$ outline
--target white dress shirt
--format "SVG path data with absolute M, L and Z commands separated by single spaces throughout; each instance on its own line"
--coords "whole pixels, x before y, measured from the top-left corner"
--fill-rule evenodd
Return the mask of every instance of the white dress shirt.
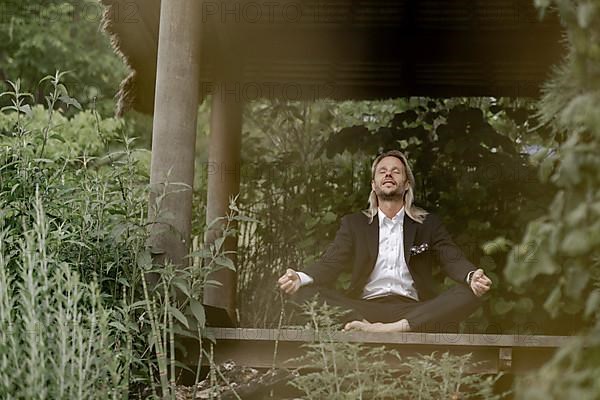
M 380 209 L 378 210 L 379 228 L 379 247 L 378 256 L 374 267 L 363 290 L 362 295 L 362 299 L 371 299 L 388 295 L 399 295 L 411 298 L 418 301 L 418 295 L 414 285 L 414 281 L 409 271 L 404 255 L 403 231 L 404 211 L 403 207 L 392 219 L 388 218 Z M 302 272 L 298 272 L 301 286 L 312 283 L 313 278 Z

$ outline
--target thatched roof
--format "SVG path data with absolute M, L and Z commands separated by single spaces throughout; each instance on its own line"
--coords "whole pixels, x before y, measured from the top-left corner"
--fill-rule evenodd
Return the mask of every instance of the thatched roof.
M 258 97 L 358 99 L 377 99 L 408 96 L 448 97 L 453 96 L 536 96 L 551 67 L 562 57 L 561 29 L 556 17 L 548 16 L 540 22 L 532 0 L 487 0 L 455 1 L 434 0 L 404 1 L 376 0 L 286 0 L 282 2 L 254 2 L 240 0 L 236 1 L 205 2 L 200 23 L 204 24 L 202 37 L 201 96 L 213 90 L 213 82 L 226 79 L 228 91 L 249 100 Z M 119 113 L 130 107 L 149 114 L 153 110 L 160 0 L 144 0 L 143 5 L 129 0 L 99 0 L 109 7 L 105 17 L 105 28 L 112 38 L 115 46 L 134 72 L 122 83 L 119 95 Z M 229 78 L 222 78 L 227 69 Z

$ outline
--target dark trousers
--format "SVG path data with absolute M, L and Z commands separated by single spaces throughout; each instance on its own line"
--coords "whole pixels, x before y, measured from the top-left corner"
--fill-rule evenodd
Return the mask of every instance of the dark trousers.
M 406 297 L 394 295 L 368 300 L 350 298 L 341 293 L 330 288 L 313 285 L 308 285 L 300 288 L 297 293 L 293 295 L 291 299 L 294 304 L 299 305 L 316 297 L 320 303 L 326 303 L 331 306 L 339 307 L 343 311 L 347 311 L 341 322 L 365 319 L 370 322 L 382 322 L 387 323 L 407 319 L 412 331 L 425 332 L 458 332 L 460 323 L 476 310 L 481 305 L 481 300 L 473 294 L 468 286 L 461 284 L 457 284 L 434 298 L 423 301 L 417 301 Z

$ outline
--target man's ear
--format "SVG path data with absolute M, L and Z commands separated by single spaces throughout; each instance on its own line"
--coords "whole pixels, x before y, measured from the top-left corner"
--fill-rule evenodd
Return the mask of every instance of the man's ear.
M 374 192 L 375 190 L 375 182 L 373 179 L 371 182 L 371 187 Z

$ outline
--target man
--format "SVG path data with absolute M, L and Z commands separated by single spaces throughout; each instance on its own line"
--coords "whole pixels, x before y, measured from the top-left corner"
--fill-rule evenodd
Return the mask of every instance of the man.
M 300 272 L 289 269 L 277 280 L 281 290 L 290 295 L 298 302 L 308 300 L 317 294 L 322 301 L 349 311 L 344 330 L 359 330 L 376 332 L 437 331 L 456 331 L 460 322 L 471 314 L 480 304 L 479 298 L 489 290 L 492 283 L 482 270 L 470 263 L 454 243 L 438 217 L 413 205 L 415 181 L 406 157 L 400 151 L 392 150 L 380 155 L 373 161 L 369 210 L 343 217 L 335 239 L 321 259 Z M 436 261 L 440 263 L 446 275 L 459 283 L 436 297 L 431 269 Z M 352 272 L 351 284 L 347 294 L 340 293 L 330 288 L 342 271 Z

